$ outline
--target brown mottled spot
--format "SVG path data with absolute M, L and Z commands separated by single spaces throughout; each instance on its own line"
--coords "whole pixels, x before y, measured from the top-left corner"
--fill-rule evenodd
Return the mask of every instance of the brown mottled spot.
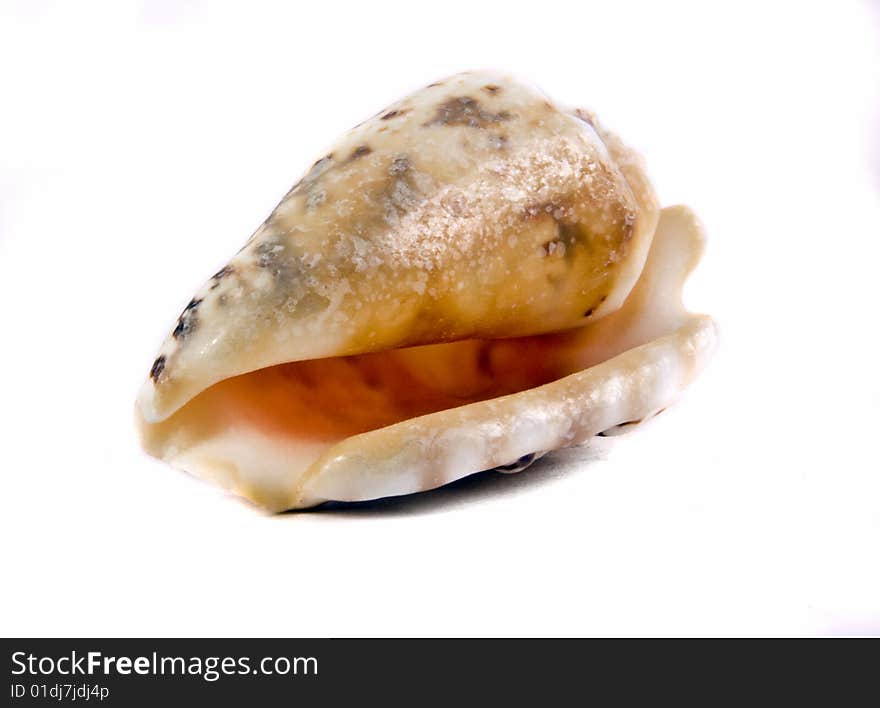
M 585 232 L 581 224 L 576 221 L 575 222 L 556 219 L 557 228 L 559 233 L 558 240 L 564 244 L 568 244 L 564 253 L 566 260 L 570 260 L 575 257 L 576 251 L 574 247 L 579 243 L 583 243 L 589 238 L 589 234 Z
M 501 91 L 501 87 L 493 84 L 489 84 L 482 87 L 482 90 L 494 95 Z
M 544 218 L 550 218 L 555 222 L 556 230 L 555 246 L 543 247 L 544 255 L 556 254 L 569 262 L 575 258 L 577 253 L 576 246 L 585 242 L 589 237 L 570 205 L 564 201 L 547 201 L 526 206 L 521 213 L 521 219 L 528 221 Z
M 154 361 L 150 371 L 150 377 L 154 382 L 158 383 L 159 378 L 162 374 L 164 370 L 166 361 L 166 358 L 163 354 Z
M 330 153 L 315 162 L 306 175 L 293 185 L 289 191 L 288 195 L 292 194 L 302 188 L 307 190 L 314 186 L 318 179 L 329 167 L 334 155 Z
M 213 280 L 220 280 L 225 277 L 234 273 L 236 269 L 231 265 L 226 265 L 214 274 L 212 277 Z
M 285 266 L 282 256 L 284 249 L 283 245 L 273 241 L 269 241 L 259 244 L 256 249 L 257 259 L 256 263 L 258 267 L 269 270 L 276 277 L 280 276 L 284 270 Z
M 405 115 L 410 112 L 410 109 L 398 109 L 389 111 L 381 116 L 380 120 L 386 121 L 398 117 Z
M 414 208 L 422 198 L 417 189 L 405 175 L 391 182 L 385 193 L 384 207 L 386 214 L 386 218 L 391 217 L 393 211 L 399 216 L 406 213 Z
M 372 148 L 367 145 L 360 145 L 352 152 L 347 161 L 349 163 L 357 160 L 373 152 Z
M 402 174 L 410 170 L 412 166 L 408 156 L 404 155 L 398 155 L 393 159 L 389 169 L 390 174 L 395 175 Z
M 444 82 L 442 81 L 438 81 L 440 82 L 435 82 L 428 85 L 427 86 L 426 88 L 430 88 L 439 86 L 443 85 Z
M 513 117 L 506 110 L 495 113 L 483 108 L 478 101 L 468 96 L 461 96 L 452 98 L 437 106 L 435 116 L 423 125 L 427 127 L 438 125 L 448 126 L 456 125 L 480 128 L 485 128 L 489 125 L 509 120 Z
M 232 265 L 226 265 L 211 277 L 212 282 L 210 289 L 213 290 L 219 287 L 221 280 L 236 271 Z
M 178 319 L 177 325 L 171 335 L 176 339 L 180 339 L 190 334 L 196 329 L 198 322 L 196 311 L 202 300 L 200 299 L 192 299 L 187 305 Z
M 315 209 L 326 201 L 326 192 L 321 189 L 317 189 L 310 192 L 306 200 L 306 209 L 310 211 Z

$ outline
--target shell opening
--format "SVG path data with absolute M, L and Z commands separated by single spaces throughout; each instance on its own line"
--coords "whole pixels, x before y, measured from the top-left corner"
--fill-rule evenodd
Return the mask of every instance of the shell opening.
M 578 333 L 564 333 L 498 340 L 471 340 L 390 350 L 362 355 L 334 357 L 281 364 L 227 379 L 208 388 L 163 422 L 143 425 L 146 448 L 162 457 L 175 456 L 177 465 L 221 480 L 228 475 L 227 457 L 249 457 L 252 451 L 263 457 L 269 448 L 277 454 L 277 464 L 285 466 L 287 478 L 299 475 L 332 445 L 344 439 L 418 417 L 523 391 L 561 378 L 582 369 L 586 358 L 577 346 Z M 227 486 L 240 487 L 245 481 L 227 478 Z M 249 467 L 251 460 L 238 460 L 236 467 Z M 265 466 L 265 460 L 253 460 L 254 467 Z

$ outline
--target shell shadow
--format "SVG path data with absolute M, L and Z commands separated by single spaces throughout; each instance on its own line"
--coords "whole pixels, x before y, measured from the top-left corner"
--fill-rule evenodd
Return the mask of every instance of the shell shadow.
M 286 512 L 283 516 L 307 514 L 322 517 L 371 517 L 408 516 L 443 512 L 472 505 L 491 498 L 511 496 L 528 492 L 531 488 L 556 482 L 581 468 L 605 457 L 609 443 L 595 438 L 588 445 L 554 451 L 546 455 L 521 472 L 510 474 L 501 473 L 491 470 L 473 474 L 433 490 L 406 495 L 359 502 L 328 502 L 316 508 Z

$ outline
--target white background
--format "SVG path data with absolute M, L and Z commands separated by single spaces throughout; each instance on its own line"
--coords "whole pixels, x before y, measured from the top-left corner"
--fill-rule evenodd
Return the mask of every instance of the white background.
M 880 633 L 880 506 L 878 338 L 880 231 L 878 119 L 878 8 L 864 3 L 681 4 L 616 2 L 323 2 L 312 3 L 89 3 L 3 2 L 0 12 L 0 431 L 2 562 L 0 629 L 4 635 L 759 635 Z M 338 135 L 410 90 L 468 67 L 510 70 L 562 102 L 588 106 L 646 157 L 662 202 L 692 204 L 708 226 L 710 249 L 686 292 L 690 306 L 718 316 L 723 347 L 707 372 L 675 408 L 627 436 L 563 452 L 516 477 L 483 476 L 434 493 L 359 508 L 270 516 L 141 454 L 132 425 L 134 397 L 162 338 L 193 291 L 234 253 L 302 172 Z

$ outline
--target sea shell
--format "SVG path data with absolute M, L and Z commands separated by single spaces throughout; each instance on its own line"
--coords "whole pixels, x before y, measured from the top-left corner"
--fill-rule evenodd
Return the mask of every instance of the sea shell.
M 699 222 L 685 206 L 660 210 L 639 158 L 585 111 L 562 109 L 540 93 L 502 74 L 466 73 L 427 86 L 353 129 L 311 167 L 234 258 L 202 287 L 185 308 L 154 361 L 137 401 L 137 423 L 147 452 L 275 511 L 313 506 L 328 500 L 364 500 L 431 489 L 480 470 L 520 471 L 543 452 L 584 442 L 594 435 L 647 418 L 667 406 L 701 369 L 715 345 L 715 326 L 710 317 L 685 313 L 679 300 L 683 280 L 699 258 L 704 242 Z

